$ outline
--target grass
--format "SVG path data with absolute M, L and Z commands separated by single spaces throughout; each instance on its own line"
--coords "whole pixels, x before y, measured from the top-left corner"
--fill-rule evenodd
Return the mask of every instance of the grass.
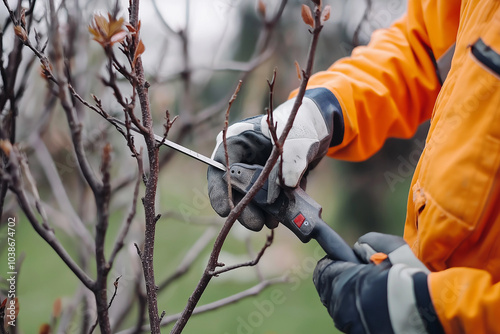
M 266 277 L 277 277 L 288 271 L 292 283 L 271 286 L 259 295 L 209 313 L 195 316 L 189 322 L 184 333 L 256 334 L 261 333 L 299 333 L 310 332 L 313 328 L 315 333 L 335 333 L 334 324 L 319 299 L 311 278 L 316 260 L 312 257 L 318 245 L 313 242 L 303 245 L 285 228 L 277 228 L 275 241 L 262 261 L 262 269 Z M 18 333 L 37 333 L 41 324 L 50 322 L 54 300 L 61 298 L 64 309 L 76 293 L 79 283 L 73 274 L 55 254 L 53 250 L 38 236 L 22 215 L 16 233 L 18 254 L 26 254 L 18 280 L 18 293 L 20 309 L 18 320 Z M 173 271 L 191 245 L 204 232 L 202 227 L 170 219 L 163 219 L 158 222 L 155 261 L 157 283 Z M 159 205 L 158 211 L 170 209 L 198 214 L 214 215 L 206 199 L 204 167 L 196 164 L 190 171 L 194 176 L 186 180 L 184 174 L 182 187 L 172 188 L 165 186 L 173 184 L 180 176 L 174 173 L 162 175 L 162 184 L 158 202 L 167 205 Z M 160 310 L 166 310 L 168 314 L 180 312 L 194 288 L 206 263 L 210 246 L 194 264 L 191 271 L 165 291 L 160 293 L 158 302 Z M 199 304 L 205 304 L 241 291 L 258 283 L 254 268 L 244 268 L 212 280 Z M 225 263 L 248 258 L 244 244 L 241 239 L 241 228 L 235 228 L 223 250 Z M 115 307 L 120 306 L 120 286 L 126 286 L 130 268 L 123 258 L 112 271 L 108 280 L 110 294 L 115 276 L 122 275 Z M 110 228 L 107 238 L 107 249 L 109 253 L 120 224 L 122 213 L 111 216 Z M 72 255 L 76 255 L 73 246 L 77 240 L 57 230 L 57 234 Z M 265 241 L 265 232 L 252 233 L 253 245 L 257 251 Z M 129 256 L 135 256 L 131 250 L 134 239 L 129 239 L 123 253 Z M 134 311 L 123 327 L 132 326 L 136 315 Z M 142 213 L 138 213 L 137 220 L 142 222 Z M 93 276 L 94 268 L 89 268 L 89 273 Z M 75 326 L 73 333 L 80 333 Z M 168 333 L 170 326 L 162 331 Z

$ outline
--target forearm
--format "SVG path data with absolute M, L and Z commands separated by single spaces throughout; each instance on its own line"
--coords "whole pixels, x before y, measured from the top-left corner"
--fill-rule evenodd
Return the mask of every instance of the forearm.
M 483 270 L 459 267 L 453 268 L 430 274 L 428 278 L 430 294 L 437 314 L 444 328 L 446 333 L 496 333 L 500 332 L 500 324 L 498 321 L 498 310 L 500 310 L 500 282 L 494 283 L 491 274 Z
M 375 32 L 368 46 L 356 48 L 349 57 L 337 61 L 328 70 L 316 73 L 309 81 L 309 89 L 320 87 L 326 88 L 332 92 L 338 101 L 343 113 L 343 131 L 342 141 L 329 150 L 329 155 L 336 158 L 354 161 L 364 160 L 379 150 L 388 137 L 409 138 L 414 134 L 419 124 L 430 118 L 441 84 L 437 71 L 435 58 L 439 58 L 454 42 L 458 23 L 459 6 L 445 2 L 435 1 L 424 4 L 420 1 L 409 1 L 407 14 L 387 29 L 382 29 Z M 427 27 L 430 19 L 435 27 Z M 428 35 L 430 29 L 434 30 L 432 36 Z

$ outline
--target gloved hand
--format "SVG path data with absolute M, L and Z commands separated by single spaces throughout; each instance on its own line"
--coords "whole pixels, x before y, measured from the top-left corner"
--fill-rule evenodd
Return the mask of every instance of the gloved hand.
M 327 308 L 338 329 L 346 333 L 445 333 L 435 312 L 430 296 L 427 283 L 428 270 L 423 263 L 418 260 L 408 245 L 401 237 L 377 233 L 368 233 L 360 238 L 354 247 L 354 251 L 365 264 L 357 264 L 330 260 L 326 257 L 319 261 L 313 276 L 313 280 L 322 301 Z
M 343 136 L 343 126 L 342 113 L 338 102 L 333 94 L 325 88 L 318 88 L 307 91 L 296 117 L 292 128 L 283 146 L 282 165 L 283 186 L 292 187 L 297 187 L 308 170 L 313 168 L 326 153 L 329 147 L 341 143 Z M 230 165 L 234 163 L 256 164 L 261 165 L 265 164 L 271 152 L 273 144 L 267 121 L 267 115 L 261 115 L 238 122 L 228 128 L 227 135 L 228 156 Z M 208 179 L 208 193 L 212 206 L 217 213 L 224 217 L 230 213 L 226 180 L 223 176 L 224 172 L 209 166 L 207 175 Z M 254 204 L 250 204 L 238 219 L 245 227 L 258 232 L 265 224 L 270 228 L 276 227 L 278 223 Z M 295 99 L 291 99 L 279 106 L 273 113 L 274 120 L 277 124 L 277 135 L 280 136 L 290 114 Z M 280 191 L 279 170 L 278 162 L 269 176 L 268 189 L 268 203 L 272 203 L 277 197 Z M 216 145 L 211 158 L 225 164 L 224 147 L 222 141 L 222 133 L 218 134 Z M 233 192 L 235 203 L 242 198 L 241 194 Z

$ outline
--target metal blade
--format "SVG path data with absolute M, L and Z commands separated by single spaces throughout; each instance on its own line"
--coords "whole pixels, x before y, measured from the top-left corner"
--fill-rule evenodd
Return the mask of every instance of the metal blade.
M 225 165 L 203 155 L 199 153 L 189 149 L 183 146 L 164 138 L 161 136 L 155 134 L 154 136 L 156 141 L 175 150 L 191 157 L 204 163 L 219 169 L 223 171 L 227 171 Z M 122 125 L 122 126 L 126 126 L 124 122 L 118 119 L 113 118 L 114 121 Z M 130 126 L 130 129 L 137 133 L 142 133 L 138 129 L 133 126 Z

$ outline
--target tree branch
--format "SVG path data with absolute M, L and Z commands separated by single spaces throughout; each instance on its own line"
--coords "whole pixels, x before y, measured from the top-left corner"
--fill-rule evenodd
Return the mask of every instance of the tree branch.
M 257 255 L 253 260 L 246 262 L 229 266 L 227 266 L 221 269 L 211 272 L 210 273 L 211 275 L 216 276 L 229 271 L 243 267 L 254 266 L 258 264 L 261 258 L 264 254 L 267 248 L 272 244 L 274 237 L 274 230 L 271 230 L 271 232 L 267 237 L 266 242 Z
M 111 146 L 109 143 L 104 146 L 102 153 L 101 174 L 103 175 L 102 180 L 102 187 L 100 192 L 96 195 L 97 213 L 97 219 L 95 236 L 96 264 L 97 277 L 93 291 L 96 298 L 98 321 L 100 325 L 101 332 L 107 333 L 111 333 L 107 301 L 107 279 L 110 268 L 105 256 L 105 240 L 109 222 L 109 206 L 111 194 L 110 179 L 111 157 Z
M 122 277 L 120 276 L 119 276 L 115 279 L 114 284 L 114 291 L 112 296 L 107 307 L 107 311 L 110 308 L 116 296 L 117 292 L 119 279 Z M 98 324 L 98 319 L 100 318 L 97 318 L 95 322 L 89 331 L 89 334 L 92 334 Z
M 17 148 L 10 146 L 9 159 L 9 163 L 6 170 L 11 191 L 16 195 L 18 202 L 21 208 L 26 215 L 27 219 L 35 230 L 56 252 L 69 268 L 86 287 L 92 290 L 94 286 L 94 282 L 76 263 L 67 252 L 57 239 L 52 231 L 43 227 L 39 222 L 29 203 L 23 188 L 19 172 L 20 168 L 19 163 L 20 156 Z
M 138 197 L 139 193 L 139 188 L 142 174 L 143 174 L 142 168 L 140 168 L 135 184 L 132 202 L 129 214 L 123 224 L 120 232 L 108 261 L 108 266 L 111 268 L 117 255 L 124 245 L 124 241 L 128 233 L 132 221 L 136 214 L 136 210 Z M 142 157 L 143 156 L 139 155 L 139 159 L 142 163 Z
M 251 201 L 256 194 L 264 184 L 280 155 L 283 144 L 293 124 L 295 117 L 302 102 L 306 89 L 309 78 L 312 72 L 312 68 L 319 35 L 322 28 L 322 24 L 320 19 L 321 11 L 317 6 L 314 12 L 315 28 L 311 31 L 313 35 L 309 49 L 306 69 L 303 74 L 301 84 L 289 117 L 282 133 L 272 151 L 261 173 L 249 191 L 234 208 L 229 214 L 224 225 L 219 234 L 215 242 L 209 261 L 203 274 L 197 286 L 189 298 L 186 306 L 181 316 L 172 329 L 171 334 L 176 334 L 181 333 L 203 293 L 211 279 L 210 273 L 219 265 L 218 257 L 228 233 L 236 220 L 241 214 L 243 210 Z
M 156 334 L 160 334 L 160 328 L 157 301 L 157 287 L 155 283 L 153 259 L 154 254 L 155 234 L 157 218 L 155 206 L 156 195 L 159 173 L 159 161 L 158 150 L 154 136 L 151 110 L 149 102 L 149 94 L 148 90 L 149 84 L 145 79 L 141 56 L 139 55 L 135 62 L 134 71 L 137 83 L 135 89 L 138 95 L 142 114 L 142 125 L 148 132 L 143 134 L 147 148 L 150 171 L 146 186 L 145 194 L 143 202 L 146 220 L 145 225 L 145 233 L 144 248 L 141 258 L 145 279 L 148 304 L 149 319 L 151 328 L 151 333 Z M 139 0 L 130 0 L 129 21 L 132 26 L 136 30 L 136 34 L 130 37 L 131 54 L 135 54 L 135 51 L 140 42 L 139 37 Z
M 225 114 L 225 118 L 224 127 L 222 132 L 224 152 L 225 158 L 225 162 L 226 166 L 230 166 L 229 155 L 227 143 L 227 132 L 229 125 L 229 118 L 230 110 L 234 101 L 236 100 L 238 92 L 239 92 L 243 81 L 240 80 L 235 90 L 228 103 L 227 109 Z M 228 198 L 230 209 L 234 208 L 230 173 L 226 173 L 226 179 L 228 194 Z
M 272 278 L 274 279 L 265 280 L 250 288 L 225 298 L 213 302 L 208 304 L 197 307 L 193 310 L 193 315 L 196 315 L 219 309 L 221 308 L 238 302 L 249 297 L 255 296 L 259 294 L 268 287 L 276 284 L 285 283 L 289 280 L 287 277 Z M 161 323 L 161 327 L 167 326 L 176 321 L 182 317 L 182 313 L 176 313 L 178 314 L 168 315 L 164 317 Z M 115 334 L 134 334 L 138 332 L 133 329 L 126 329 Z M 143 332 L 150 332 L 150 326 L 144 326 L 139 329 Z

